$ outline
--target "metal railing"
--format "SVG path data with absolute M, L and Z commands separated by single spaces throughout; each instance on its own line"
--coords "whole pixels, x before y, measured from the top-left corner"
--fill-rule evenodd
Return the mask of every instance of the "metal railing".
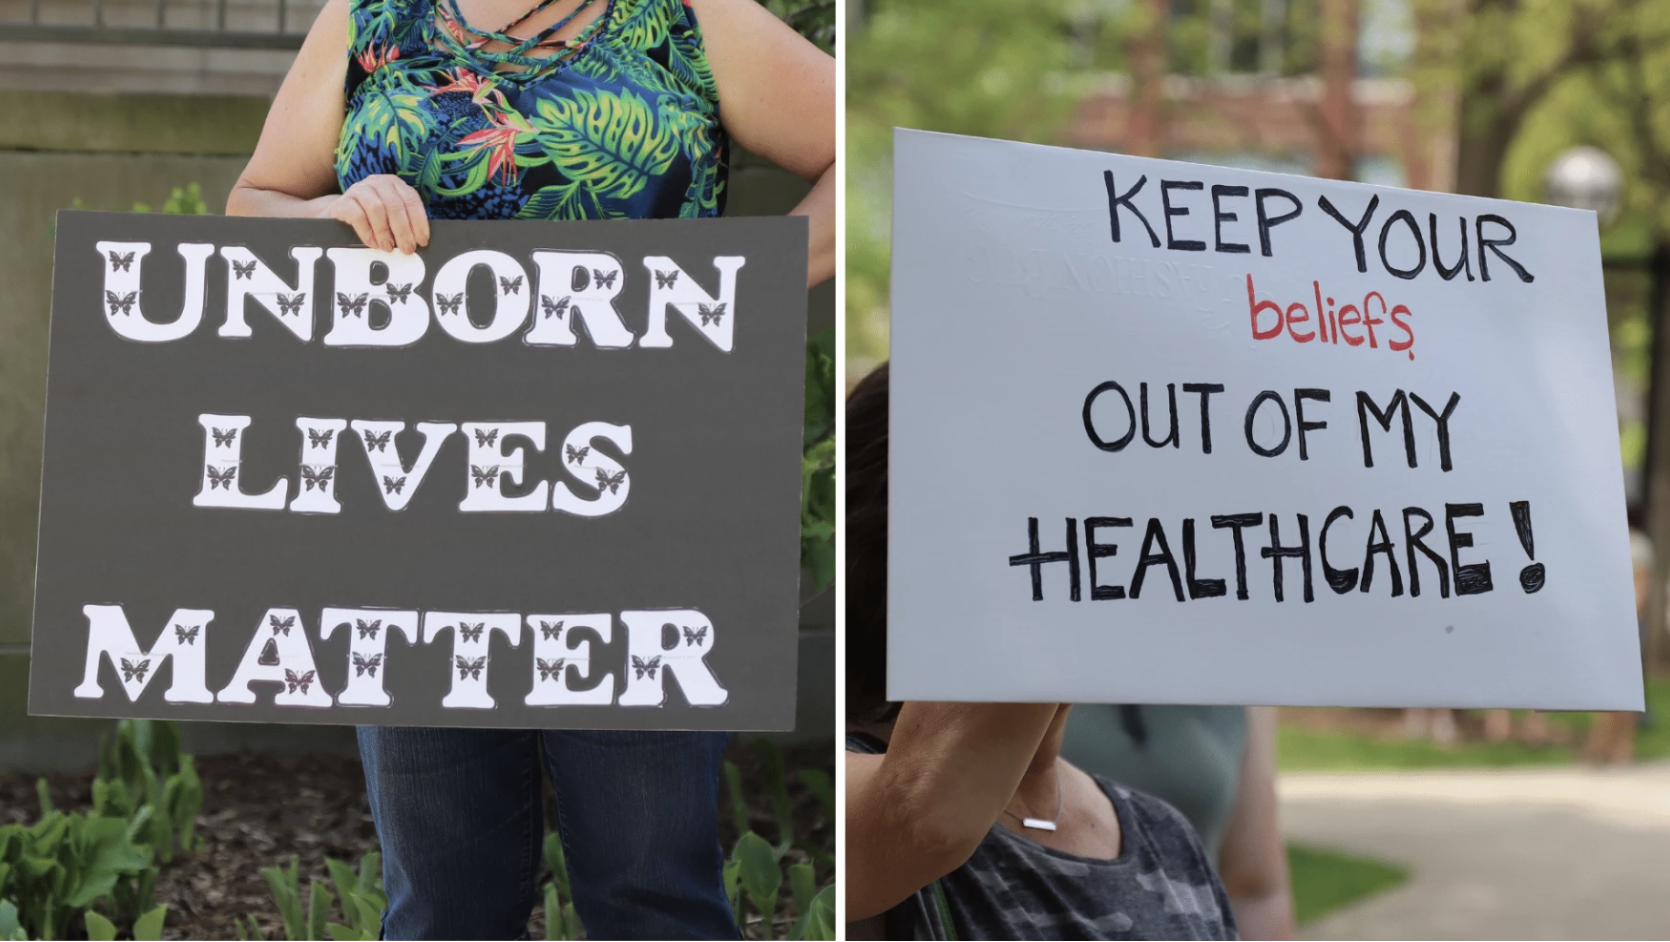
M 53 0 L 14 0 L 0 4 L 0 42 L 18 42 L 238 49 L 298 50 L 322 0 L 98 0 L 76 3 Z

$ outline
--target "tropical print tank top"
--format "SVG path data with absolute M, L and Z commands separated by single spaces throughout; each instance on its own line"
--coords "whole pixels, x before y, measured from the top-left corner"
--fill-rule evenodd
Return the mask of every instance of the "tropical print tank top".
M 569 18 L 525 40 L 466 24 L 454 0 L 351 0 L 345 119 L 336 154 L 336 172 L 342 189 L 372 174 L 396 174 L 415 188 L 435 219 L 598 219 L 720 216 L 724 210 L 728 141 L 718 119 L 718 96 L 694 12 L 680 0 L 586 0 Z M 595 1 L 607 3 L 605 11 L 575 38 L 562 44 L 549 36 Z M 488 38 L 514 46 L 507 52 L 485 53 L 478 48 Z M 556 0 L 547 0 L 506 32 Z M 547 58 L 532 53 L 565 46 Z

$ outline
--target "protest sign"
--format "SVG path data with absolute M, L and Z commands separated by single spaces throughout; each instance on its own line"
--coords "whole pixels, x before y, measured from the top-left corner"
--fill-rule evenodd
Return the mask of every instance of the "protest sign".
M 57 231 L 30 703 L 33 714 L 393 725 L 689 729 L 790 729 L 794 723 L 806 246 L 805 221 L 779 218 L 566 223 L 434 222 L 431 245 L 411 257 L 361 247 L 346 226 L 326 221 L 60 213 Z
M 1640 709 L 1642 686 L 1596 217 L 1575 210 L 901 130 L 895 139 L 890 470 L 889 697 L 922 700 Z

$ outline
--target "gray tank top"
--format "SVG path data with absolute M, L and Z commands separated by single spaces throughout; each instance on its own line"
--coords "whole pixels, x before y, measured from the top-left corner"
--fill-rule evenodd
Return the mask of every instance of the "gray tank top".
M 1080 703 L 1070 713 L 1061 749 L 1062 755 L 1081 769 L 1158 797 L 1182 812 L 1192 825 L 1215 861 L 1234 809 L 1247 738 L 1246 708 L 1237 706 L 1191 706 L 1169 705 L 1119 706 Z
M 1121 853 L 1112 861 L 1080 857 L 1042 846 L 995 823 L 968 861 L 938 881 L 939 894 L 931 884 L 883 915 L 884 931 L 876 937 L 895 940 L 1054 939 L 1118 940 L 1127 939 L 1236 939 L 1237 934 L 1227 897 L 1197 838 L 1181 814 L 1156 798 L 1124 788 L 1099 776 L 1096 780 L 1112 803 L 1121 827 Z M 886 751 L 883 743 L 863 734 L 848 734 L 847 750 L 871 755 Z

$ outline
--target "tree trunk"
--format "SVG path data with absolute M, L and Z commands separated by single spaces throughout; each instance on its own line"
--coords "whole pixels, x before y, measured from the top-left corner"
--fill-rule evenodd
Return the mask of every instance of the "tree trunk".
M 1320 107 L 1323 128 L 1316 154 L 1316 175 L 1327 178 L 1347 180 L 1354 178 L 1354 163 L 1360 147 L 1360 120 L 1353 92 L 1358 68 L 1357 46 L 1359 29 L 1358 0 L 1321 0 L 1319 73 L 1322 84 Z
M 1144 0 L 1136 23 L 1129 38 L 1127 49 L 1132 83 L 1130 98 L 1128 152 L 1133 155 L 1151 157 L 1164 156 L 1165 143 L 1163 85 L 1168 63 L 1167 31 L 1169 12 L 1169 0 Z
M 1455 192 L 1466 195 L 1496 197 L 1500 196 L 1500 175 L 1507 151 L 1518 131 L 1523 114 L 1509 109 L 1502 101 L 1505 83 L 1501 75 L 1485 76 L 1463 94 L 1458 111 L 1458 145 Z
M 1645 487 L 1646 529 L 1655 550 L 1655 575 L 1649 586 L 1647 654 L 1662 652 L 1666 622 L 1666 605 L 1670 598 L 1666 580 L 1670 577 L 1670 243 L 1661 240 L 1655 247 L 1649 262 L 1650 279 L 1649 312 L 1653 326 L 1653 346 L 1648 423 L 1649 435 Z

